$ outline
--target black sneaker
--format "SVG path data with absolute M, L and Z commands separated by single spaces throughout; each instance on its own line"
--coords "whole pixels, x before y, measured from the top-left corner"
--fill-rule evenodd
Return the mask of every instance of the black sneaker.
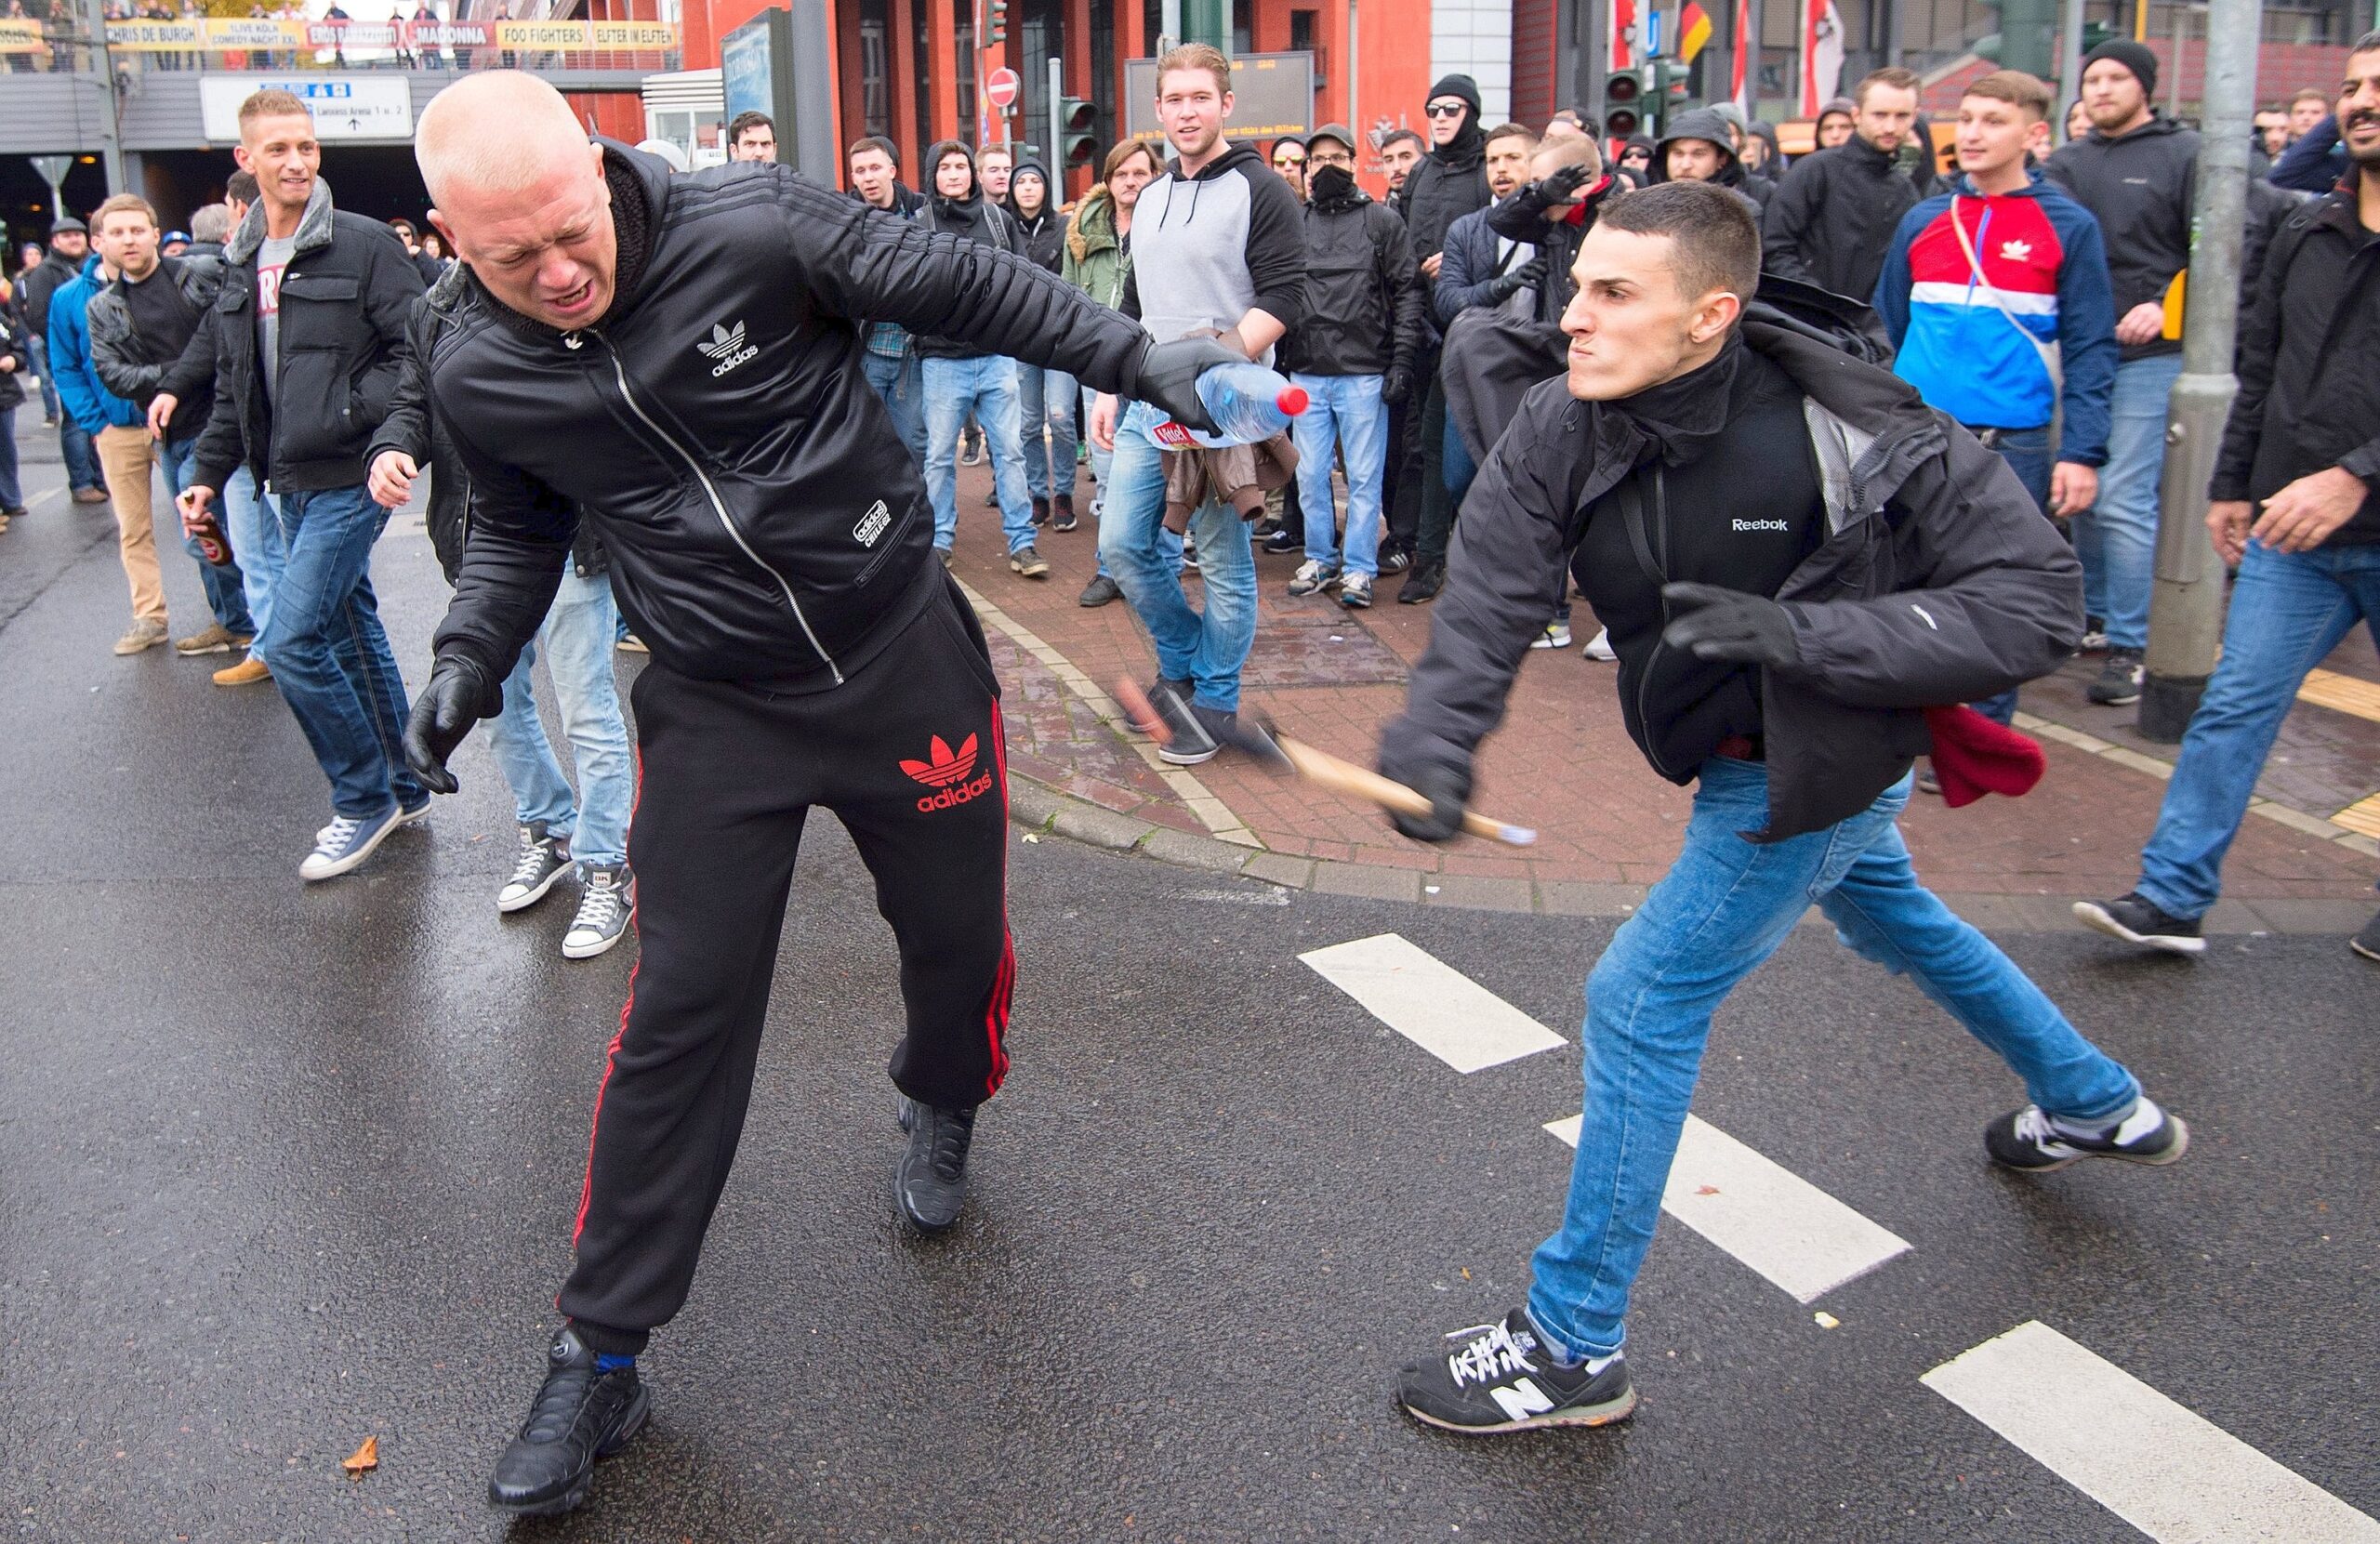
M 2357 954 L 2368 959 L 2380 961 L 2380 914 L 2376 914 L 2371 922 L 2349 941 L 2349 946 Z
M 1031 506 L 1030 521 L 1036 527 L 1049 523 L 1051 516 L 1051 505 L 1048 497 L 1033 497 L 1030 501 Z
M 1305 547 L 1302 536 L 1281 529 L 1270 534 L 1262 542 L 1261 550 L 1268 554 L 1278 555 L 1300 551 Z
M 2201 955 L 2206 950 L 2200 919 L 2176 917 L 2165 912 L 2135 891 L 2106 903 L 2076 902 L 2071 908 L 2076 917 L 2090 929 L 2129 943 L 2180 955 Z
M 650 1395 L 632 1366 L 607 1372 L 598 1370 L 595 1353 L 567 1325 L 554 1334 L 548 1355 L 546 1375 L 524 1424 L 499 1459 L 489 1484 L 489 1504 L 517 1515 L 549 1515 L 569 1511 L 585 1501 L 596 1461 L 620 1451 L 641 1432 L 650 1413 Z
M 1210 727 L 1209 719 L 1231 719 L 1234 715 L 1217 714 L 1192 702 L 1187 689 L 1177 692 L 1160 682 L 1164 695 L 1153 695 L 1153 701 L 1170 731 L 1170 738 L 1158 747 L 1159 759 L 1174 766 L 1198 765 L 1215 758 L 1223 744 Z
M 2104 653 L 2109 646 L 2104 618 L 2091 616 L 2086 618 L 2085 631 L 2078 646 L 2078 652 L 2082 653 Z
M 1078 527 L 1078 517 L 1074 508 L 1072 493 L 1058 493 L 1053 497 L 1051 530 L 1060 533 L 1073 532 Z
M 2087 689 L 2086 695 L 2091 702 L 2105 706 L 2123 706 L 2135 703 L 2140 699 L 2145 674 L 2143 655 L 2140 651 L 2110 646 L 2101 674 Z
M 926 1104 L 903 1095 L 899 1102 L 899 1121 L 910 1139 L 896 1173 L 896 1200 L 901 1213 L 916 1227 L 929 1234 L 945 1231 L 958 1221 L 966 1197 L 965 1169 L 976 1112 L 973 1108 L 949 1109 Z
M 1400 588 L 1397 599 L 1401 604 L 1421 604 L 1433 600 L 1440 592 L 1446 577 L 1446 566 L 1442 562 L 1417 566 L 1410 573 Z
M 2062 1168 L 2083 1157 L 2099 1156 L 2160 1167 L 2178 1161 L 2188 1150 L 2188 1135 L 2186 1124 L 2143 1095 L 2135 1111 L 2113 1130 L 2100 1137 L 2078 1134 L 2033 1104 L 1994 1120 L 1986 1129 L 1985 1142 L 1990 1158 L 2006 1168 L 2040 1172 Z
M 1637 1402 L 1622 1359 L 1615 1358 L 1594 1374 L 1583 1364 L 1565 1369 L 1540 1342 L 1526 1310 L 1515 1309 L 1500 1323 L 1472 1326 L 1448 1335 L 1436 1354 L 1404 1368 L 1397 1380 L 1396 1402 L 1413 1418 L 1442 1429 L 1471 1434 L 1501 1433 L 1559 1426 L 1596 1427 L 1627 1419 Z
M 1185 701 L 1193 689 L 1191 681 L 1159 677 L 1146 688 L 1144 694 L 1156 718 L 1154 721 L 1145 720 L 1128 712 L 1126 723 L 1130 731 L 1154 739 L 1171 721 L 1167 705 L 1169 695 Z
M 1079 594 L 1078 602 L 1080 607 L 1093 609 L 1106 605 L 1121 598 L 1121 590 L 1113 578 L 1105 574 L 1096 574 Z
M 1410 552 L 1402 546 L 1392 545 L 1382 548 L 1378 554 L 1378 571 L 1382 574 L 1405 573 L 1411 565 L 1412 560 Z

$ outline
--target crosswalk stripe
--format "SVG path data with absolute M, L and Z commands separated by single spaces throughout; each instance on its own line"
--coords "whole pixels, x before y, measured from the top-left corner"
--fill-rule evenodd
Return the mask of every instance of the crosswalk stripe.
M 1924 1375 L 1921 1381 L 2160 1544 L 2380 1544 L 2380 1524 L 2055 1330 L 2035 1320 L 1976 1347 Z
M 1562 1037 L 1398 934 L 1388 933 L 1303 953 L 1298 957 L 1393 1029 L 1457 1070 L 1465 1074 L 1564 1045 Z
M 1664 1193 L 1662 1209 L 1805 1304 L 1912 1248 L 1908 1242 L 1712 1125 L 1688 1115 Z M 1583 1117 L 1575 1115 L 1544 1128 L 1575 1149 Z

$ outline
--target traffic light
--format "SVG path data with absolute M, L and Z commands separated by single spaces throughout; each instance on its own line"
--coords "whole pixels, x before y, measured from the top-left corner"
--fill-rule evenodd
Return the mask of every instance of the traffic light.
M 1690 92 L 1689 80 L 1692 65 L 1673 59 L 1660 59 L 1647 68 L 1657 83 L 1659 105 L 1658 110 L 1661 118 L 1686 106 Z
M 1639 133 L 1644 124 L 1647 105 L 1644 99 L 1644 84 L 1636 71 L 1623 70 L 1610 73 L 1605 84 L 1606 130 L 1612 139 L 1623 140 Z
M 2058 25 L 2058 0 L 1982 0 L 1987 7 L 2000 14 L 2001 29 L 1975 44 L 1975 53 L 2007 69 L 2021 71 L 2045 79 L 2054 72 Z
M 1008 13 L 1007 0 L 989 0 L 990 41 L 993 45 L 1004 44 L 1007 36 L 1006 24 Z
M 1097 152 L 1095 135 L 1096 111 L 1092 101 L 1072 97 L 1062 97 L 1060 100 L 1059 140 L 1056 152 L 1060 168 L 1087 167 L 1092 165 Z

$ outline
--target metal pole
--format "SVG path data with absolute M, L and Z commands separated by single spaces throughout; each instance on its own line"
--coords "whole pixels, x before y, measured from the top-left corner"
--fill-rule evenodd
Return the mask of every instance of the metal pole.
M 2082 34 L 2085 22 L 2084 11 L 2086 0 L 2064 0 L 2057 65 L 2059 98 L 2055 122 L 2062 138 L 2064 130 L 2064 115 L 2067 104 L 2079 98 Z
M 2211 478 L 2228 413 L 2238 386 L 2232 371 L 2261 8 L 2259 0 L 2214 0 L 2209 7 L 2202 129 L 2184 334 L 2184 368 L 2172 391 L 2161 489 L 2145 686 L 2135 727 L 2146 739 L 2178 744 L 2215 666 L 2220 637 L 2225 574 L 2204 527 Z
M 117 80 L 107 41 L 104 0 L 83 0 L 83 23 L 90 38 L 90 56 L 97 67 L 97 82 L 100 90 L 101 153 L 104 175 L 110 196 L 128 190 L 122 152 Z
M 1160 12 L 1160 33 L 1156 45 L 1155 55 L 1159 58 L 1181 44 L 1183 20 L 1182 15 L 1183 0 L 1161 0 Z
M 1067 202 L 1063 91 L 1064 67 L 1062 58 L 1052 57 L 1047 60 L 1047 98 L 1050 133 L 1044 159 L 1050 174 L 1046 196 L 1049 209 L 1054 210 Z

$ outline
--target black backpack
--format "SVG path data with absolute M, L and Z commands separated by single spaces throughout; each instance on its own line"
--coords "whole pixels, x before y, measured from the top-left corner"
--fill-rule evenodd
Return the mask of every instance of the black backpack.
M 1745 305 L 1743 316 L 1810 337 L 1866 363 L 1890 370 L 1896 352 L 1882 321 L 1869 305 L 1808 283 L 1763 271 L 1754 295 Z

